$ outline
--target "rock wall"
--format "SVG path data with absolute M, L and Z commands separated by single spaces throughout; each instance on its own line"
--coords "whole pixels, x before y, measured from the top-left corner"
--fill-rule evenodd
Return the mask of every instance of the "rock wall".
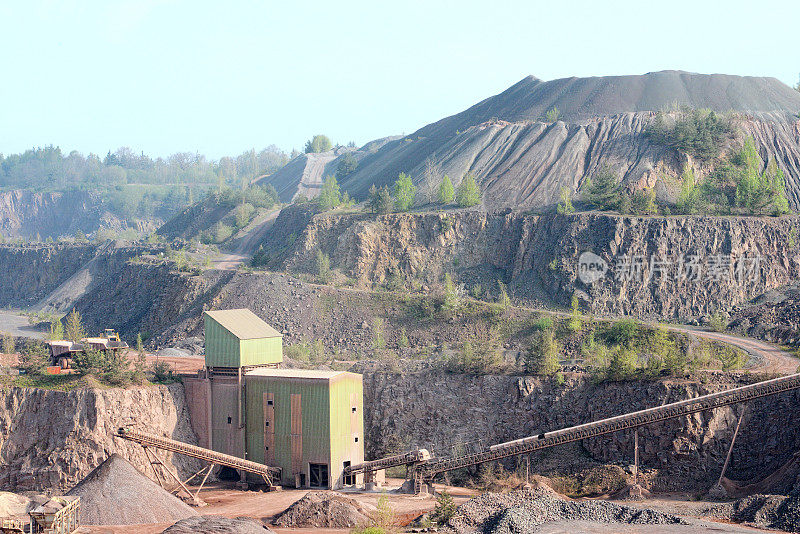
M 735 379 L 720 379 L 708 384 L 691 381 L 666 381 L 594 384 L 587 377 L 569 376 L 562 387 L 551 379 L 509 376 L 474 376 L 426 372 L 405 374 L 365 373 L 364 379 L 367 458 L 375 458 L 399 448 L 425 447 L 439 455 L 448 455 L 455 444 L 479 441 L 489 445 L 680 400 L 745 384 Z M 659 474 L 654 483 L 654 489 L 703 490 L 718 477 L 740 411 L 740 407 L 726 407 L 640 428 L 640 455 L 644 468 L 659 468 Z M 735 446 L 728 474 L 729 478 L 744 480 L 762 477 L 776 469 L 800 448 L 800 416 L 793 408 L 800 399 L 800 393 L 794 392 L 751 402 Z M 581 456 L 581 450 L 595 461 L 633 464 L 633 432 L 627 431 L 583 441 L 579 449 L 573 449 L 570 462 Z M 544 461 L 545 452 L 533 456 L 535 460 Z
M 153 231 L 162 221 L 158 219 L 144 220 L 125 220 L 111 213 L 102 196 L 95 192 L 79 190 L 58 192 L 39 192 L 24 190 L 0 191 L 0 237 L 19 237 L 31 239 L 37 236 L 43 238 L 50 237 L 71 236 L 78 232 L 89 234 L 101 228 L 117 231 L 133 229 L 140 233 Z
M 135 387 L 126 389 L 78 389 L 67 392 L 24 388 L 0 388 L 0 489 L 12 491 L 66 491 L 112 454 L 119 453 L 142 471 L 153 476 L 140 445 L 113 437 L 119 426 L 132 425 L 188 443 L 198 443 L 191 428 L 182 385 L 175 384 L 168 386 Z M 196 461 L 182 456 L 160 453 L 185 477 L 200 468 Z
M 125 262 L 120 268 L 107 273 L 101 283 L 94 285 L 75 305 L 90 329 L 115 328 L 126 338 L 134 340 L 138 333 L 158 338 L 172 326 L 188 316 L 200 320 L 206 303 L 233 275 L 234 271 L 207 271 L 204 275 L 196 276 L 177 271 L 167 261 L 155 264 L 146 263 Z M 173 337 L 186 335 L 186 331 L 172 331 Z
M 749 299 L 765 291 L 789 282 L 800 274 L 800 250 L 797 246 L 800 221 L 796 215 L 778 218 L 729 217 L 634 217 L 587 213 L 563 216 L 553 214 L 540 216 L 506 212 L 494 214 L 476 211 L 454 211 L 439 213 L 393 214 L 383 216 L 323 214 L 313 217 L 282 258 L 281 267 L 294 272 L 313 271 L 317 249 L 329 255 L 333 265 L 364 288 L 383 283 L 392 273 L 428 284 L 439 282 L 446 271 L 456 272 L 462 284 L 482 283 L 485 288 L 495 288 L 497 278 L 508 282 L 516 297 L 565 305 L 577 291 L 588 310 L 598 314 L 629 314 L 659 318 L 685 318 L 704 315 Z M 584 283 L 579 276 L 579 258 L 586 250 L 595 254 L 608 266 L 604 277 L 594 283 Z
M 44 244 L 22 246 L 0 245 L 0 307 L 25 307 L 34 304 L 55 289 L 74 274 L 95 255 L 96 245 L 86 244 Z

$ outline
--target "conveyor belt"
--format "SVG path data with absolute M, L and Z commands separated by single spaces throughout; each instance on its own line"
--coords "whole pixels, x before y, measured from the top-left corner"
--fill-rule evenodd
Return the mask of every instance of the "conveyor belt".
M 538 450 L 618 431 L 637 427 L 729 405 L 736 404 L 800 388 L 800 373 L 786 376 L 732 389 L 626 414 L 524 438 L 492 446 L 488 449 L 480 452 L 456 457 L 439 459 L 419 464 L 416 468 L 415 479 L 429 481 L 437 474 L 474 465 L 532 452 Z
M 425 449 L 420 449 L 372 461 L 368 461 L 345 468 L 344 475 L 353 475 L 369 471 L 375 471 L 403 465 L 409 465 L 424 462 L 430 459 L 430 453 Z
M 280 475 L 280 468 L 273 467 L 239 458 L 208 449 L 188 444 L 182 442 L 124 427 L 120 427 L 117 432 L 117 436 L 140 444 L 146 447 L 152 447 L 188 456 L 223 466 L 241 470 L 262 476 L 268 484 L 272 484 L 272 475 Z

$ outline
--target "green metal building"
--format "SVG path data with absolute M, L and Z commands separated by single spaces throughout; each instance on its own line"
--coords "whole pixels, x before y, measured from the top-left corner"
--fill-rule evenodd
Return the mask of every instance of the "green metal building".
M 363 427 L 363 388 L 361 375 L 345 372 L 286 369 L 256 369 L 246 375 L 246 445 L 247 459 L 282 468 L 282 484 L 298 487 L 337 488 L 359 482 L 354 478 L 342 477 L 342 471 L 346 466 L 364 461 Z
M 363 425 L 363 388 L 362 375 L 344 372 L 288 369 L 275 368 L 282 360 L 282 336 L 249 310 L 219 310 L 205 312 L 206 373 L 211 398 L 210 439 L 213 450 L 282 468 L 281 484 L 294 487 L 337 488 L 362 482 L 354 477 L 342 477 L 344 467 L 364 462 Z
M 234 369 L 277 364 L 283 361 L 282 344 L 282 335 L 248 309 L 206 311 L 204 315 L 205 331 L 205 351 L 206 367 L 214 369 Z

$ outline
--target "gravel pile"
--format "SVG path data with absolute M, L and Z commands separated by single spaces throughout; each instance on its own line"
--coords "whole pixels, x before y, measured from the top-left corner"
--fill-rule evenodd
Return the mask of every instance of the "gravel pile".
M 790 532 L 800 532 L 800 497 L 795 496 L 790 497 L 775 495 L 753 495 L 728 503 L 713 506 L 706 510 L 706 514 L 726 520 L 751 524 L 756 526 L 783 530 Z
M 81 497 L 81 523 L 87 525 L 124 525 L 158 523 L 176 521 L 197 515 L 196 511 L 178 498 L 165 490 L 145 476 L 118 454 L 114 454 L 90 473 L 77 485 L 66 494 Z
M 270 534 L 274 532 L 255 519 L 242 517 L 233 519 L 217 516 L 199 516 L 181 520 L 164 530 L 162 534 Z
M 527 533 L 536 531 L 537 527 L 549 522 L 566 520 L 571 521 L 578 520 L 605 523 L 648 524 L 682 524 L 681 518 L 653 510 L 635 508 L 604 501 L 568 501 L 549 491 L 535 489 L 517 491 L 504 494 L 488 493 L 471 500 L 460 507 L 457 514 L 448 525 L 455 533 L 479 532 L 495 534 Z
M 310 492 L 277 516 L 273 522 L 277 526 L 283 527 L 304 528 L 351 528 L 365 524 L 371 511 L 356 501 L 338 492 Z
M 0 518 L 5 517 L 25 517 L 26 513 L 31 507 L 31 499 L 27 497 L 8 492 L 0 491 Z

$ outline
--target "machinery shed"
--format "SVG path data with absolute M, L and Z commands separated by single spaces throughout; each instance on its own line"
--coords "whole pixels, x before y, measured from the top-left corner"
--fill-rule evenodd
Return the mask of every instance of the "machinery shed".
M 363 427 L 363 387 L 361 375 L 347 372 L 264 368 L 251 371 L 246 376 L 246 443 L 248 460 L 282 468 L 282 484 L 297 487 L 336 488 L 357 483 L 355 477 L 342 477 L 344 467 L 364 462 Z
M 282 344 L 282 335 L 248 309 L 206 311 L 204 314 L 206 366 L 210 368 L 220 368 L 233 369 L 252 366 L 273 365 L 283 361 Z

